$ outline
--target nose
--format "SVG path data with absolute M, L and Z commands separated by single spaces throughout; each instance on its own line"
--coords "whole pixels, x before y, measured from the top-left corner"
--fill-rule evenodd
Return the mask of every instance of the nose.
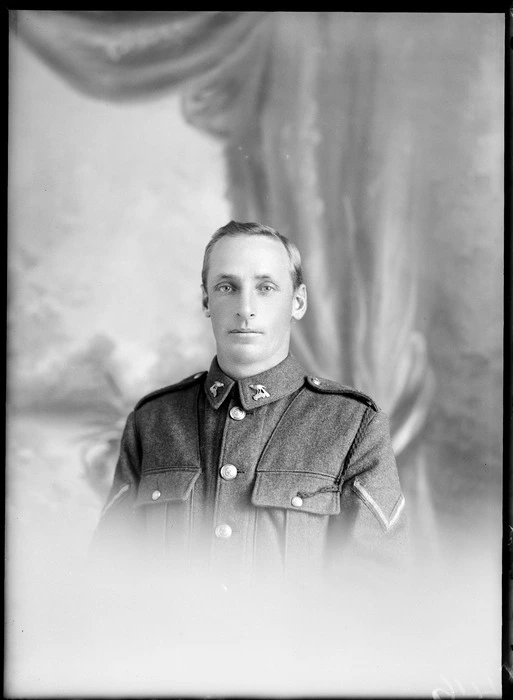
M 241 320 L 246 320 L 255 316 L 252 297 L 250 291 L 240 293 L 238 308 L 236 314 Z

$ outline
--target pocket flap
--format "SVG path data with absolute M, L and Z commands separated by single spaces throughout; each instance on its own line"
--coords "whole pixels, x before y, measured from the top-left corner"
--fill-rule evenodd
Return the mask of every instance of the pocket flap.
M 141 479 L 139 486 L 135 505 L 138 506 L 174 501 L 185 501 L 189 496 L 201 472 L 200 468 L 194 467 L 180 467 L 167 470 L 143 473 Z
M 313 473 L 289 472 L 266 472 L 258 472 L 252 494 L 252 503 L 257 506 L 270 507 L 276 507 L 325 515 L 334 515 L 340 513 L 340 491 L 329 478 Z

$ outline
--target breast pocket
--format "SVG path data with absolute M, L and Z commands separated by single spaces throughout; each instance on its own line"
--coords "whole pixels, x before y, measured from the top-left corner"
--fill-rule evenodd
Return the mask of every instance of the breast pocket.
M 322 566 L 326 552 L 329 518 L 340 513 L 340 490 L 334 479 L 317 473 L 287 471 L 262 471 L 257 474 L 251 498 L 253 504 L 256 508 L 255 535 L 254 547 L 256 567 L 284 568 L 288 570 L 304 569 L 317 572 Z
M 332 515 L 340 513 L 340 491 L 332 478 L 315 473 L 302 472 L 266 471 L 257 473 L 256 479 L 252 495 L 252 503 L 256 506 L 291 509 L 296 512 L 311 513 L 321 515 Z
M 146 548 L 148 553 L 157 560 L 170 558 L 183 559 L 188 556 L 194 503 L 194 486 L 201 473 L 200 467 L 182 466 L 169 468 L 143 471 L 134 506 L 144 509 L 146 528 Z
M 194 485 L 198 478 L 201 470 L 196 467 L 175 467 L 165 470 L 160 469 L 143 471 L 142 477 L 139 486 L 136 501 L 136 506 L 155 505 L 172 502 L 186 501 L 192 493 Z

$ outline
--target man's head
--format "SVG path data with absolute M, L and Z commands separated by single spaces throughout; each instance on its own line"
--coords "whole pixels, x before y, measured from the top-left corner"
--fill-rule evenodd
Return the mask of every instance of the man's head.
M 295 244 L 276 230 L 263 224 L 252 222 L 237 222 L 232 220 L 229 223 L 215 231 L 206 247 L 204 255 L 202 273 L 202 285 L 203 289 L 207 289 L 207 279 L 210 261 L 211 252 L 216 243 L 224 237 L 232 237 L 244 235 L 249 235 L 253 236 L 257 235 L 267 237 L 279 241 L 286 249 L 289 259 L 289 263 L 290 273 L 294 290 L 296 290 L 303 282 L 302 264 L 300 252 Z
M 292 319 L 301 319 L 306 310 L 306 288 L 302 281 L 301 258 L 296 246 L 272 228 L 256 223 L 241 223 L 233 221 L 215 232 L 205 251 L 202 275 L 203 306 L 206 315 L 211 317 L 219 364 L 226 373 L 235 378 L 257 374 L 274 366 L 287 357 L 290 341 L 290 327 Z

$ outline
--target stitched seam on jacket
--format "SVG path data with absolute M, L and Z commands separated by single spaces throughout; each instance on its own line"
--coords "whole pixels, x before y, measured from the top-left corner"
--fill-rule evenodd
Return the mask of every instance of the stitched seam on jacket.
M 135 435 L 136 439 L 137 450 L 138 456 L 139 478 L 140 478 L 142 470 L 142 447 L 137 421 L 137 417 L 135 409 L 133 412 L 134 428 Z
M 197 458 L 201 469 L 203 469 L 201 459 L 202 459 L 201 436 L 202 428 L 201 424 L 200 405 L 200 393 L 202 385 L 200 383 L 197 388 L 196 401 L 196 414 L 197 428 L 196 432 L 197 438 Z
M 365 431 L 372 418 L 373 412 L 368 406 L 363 414 L 359 425 L 352 443 L 346 455 L 340 475 L 337 481 L 340 484 L 344 475 L 346 472 L 350 461 L 353 455 L 360 443 L 363 437 Z
M 124 484 L 118 491 L 105 505 L 101 512 L 100 519 L 102 519 L 107 512 L 121 499 L 123 498 L 130 488 L 130 484 Z
M 356 477 L 352 483 L 352 488 L 362 501 L 378 519 L 385 532 L 389 531 L 397 521 L 405 504 L 404 494 L 401 494 L 395 504 L 391 514 L 390 518 L 387 518 L 379 505 L 370 494 L 362 485 Z
M 283 571 L 286 575 L 288 564 L 288 544 L 290 523 L 289 520 L 289 510 L 286 508 L 284 516 L 284 542 L 283 565 Z
M 198 383 L 195 403 L 196 407 L 196 420 L 197 452 L 197 458 L 200 470 L 200 475 L 203 471 L 202 454 L 202 433 L 204 426 L 201 421 L 201 403 L 202 389 L 204 382 Z M 194 527 L 194 494 L 199 477 L 197 477 L 192 487 L 189 499 L 188 536 L 187 559 L 188 569 L 191 570 L 192 558 L 192 539 Z
M 187 565 L 190 569 L 192 558 L 192 545 L 193 523 L 193 518 L 194 496 L 194 484 L 188 500 L 189 513 L 188 516 L 188 534 L 187 557 Z
M 214 505 L 213 520 L 216 524 L 218 515 L 221 485 L 221 481 L 218 477 L 221 466 L 224 462 L 224 455 L 226 447 L 227 437 L 227 433 L 229 428 L 228 411 L 227 412 L 224 421 L 222 436 L 219 454 L 218 462 L 216 466 L 216 473 L 214 495 Z M 214 540 L 212 540 L 211 547 L 211 553 L 213 556 L 214 548 Z
M 169 502 L 164 502 L 164 516 L 163 525 L 164 529 L 163 538 L 163 552 L 162 552 L 164 560 L 168 559 L 169 554 L 168 547 L 169 547 L 168 534 L 168 528 L 169 506 Z
M 253 579 L 256 571 L 256 549 L 257 535 L 258 525 L 259 509 L 255 509 L 254 515 L 253 538 L 252 554 L 251 571 L 251 575 Z

